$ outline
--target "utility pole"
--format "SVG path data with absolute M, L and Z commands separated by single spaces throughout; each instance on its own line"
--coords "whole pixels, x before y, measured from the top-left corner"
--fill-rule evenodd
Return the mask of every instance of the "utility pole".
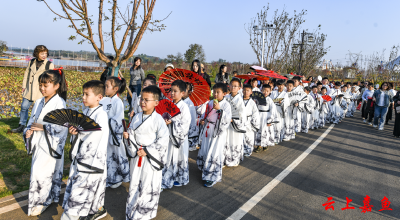
M 303 30 L 303 32 L 301 34 L 301 43 L 299 44 L 294 44 L 293 46 L 296 50 L 299 45 L 300 47 L 300 53 L 299 66 L 299 70 L 298 75 L 301 75 L 302 61 L 303 50 L 303 46 L 308 42 L 309 43 L 314 43 L 314 37 L 312 33 L 308 33 Z M 304 40 L 305 36 L 308 36 L 307 42 Z
M 253 26 L 254 31 L 258 30 L 262 30 L 262 41 L 263 43 L 262 48 L 262 52 L 261 67 L 264 68 L 264 59 L 265 43 L 265 31 L 271 29 L 276 29 L 274 28 L 273 28 L 273 24 L 267 24 L 266 27 L 257 28 L 259 27 L 257 25 Z M 267 55 L 266 66 L 268 65 L 268 57 Z

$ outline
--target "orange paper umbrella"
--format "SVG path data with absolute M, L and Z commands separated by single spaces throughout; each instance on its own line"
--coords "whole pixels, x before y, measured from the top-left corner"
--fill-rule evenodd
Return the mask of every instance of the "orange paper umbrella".
M 171 100 L 171 87 L 172 83 L 176 80 L 181 80 L 189 83 L 192 85 L 193 91 L 189 97 L 196 107 L 208 101 L 211 93 L 210 88 L 205 79 L 204 79 L 199 75 L 191 71 L 183 69 L 170 69 L 163 73 L 159 78 L 159 87 L 163 93 L 167 98 Z
M 239 75 L 235 76 L 236 78 L 245 79 L 250 79 L 265 80 L 269 80 L 269 77 L 262 76 L 258 75 Z

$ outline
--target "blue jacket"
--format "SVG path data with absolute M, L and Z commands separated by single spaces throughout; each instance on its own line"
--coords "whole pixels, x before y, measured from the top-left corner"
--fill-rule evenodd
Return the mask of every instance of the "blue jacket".
M 362 100 L 365 101 L 369 98 L 367 97 L 373 97 L 374 91 L 375 90 L 370 90 L 366 89 L 362 95 Z
M 388 91 L 376 90 L 373 95 L 374 98 L 375 96 L 376 102 L 375 102 L 376 104 L 380 103 L 380 101 L 382 93 L 385 93 L 384 100 L 384 106 L 382 107 L 388 107 L 391 102 L 393 102 L 393 97 L 392 93 L 387 90 Z

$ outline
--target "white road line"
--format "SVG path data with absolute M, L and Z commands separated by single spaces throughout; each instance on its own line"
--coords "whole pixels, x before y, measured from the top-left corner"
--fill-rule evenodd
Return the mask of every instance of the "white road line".
M 334 126 L 334 124 L 332 124 L 314 143 L 295 160 L 284 170 L 281 173 L 265 186 L 249 200 L 244 204 L 235 212 L 229 217 L 228 216 L 227 220 L 239 220 L 255 206 L 256 206 L 258 202 L 262 200 L 268 193 L 272 191 L 272 189 L 276 186 L 295 168 L 300 164 L 317 145 L 325 138 L 332 129 Z
M 0 209 L 0 215 L 1 215 L 8 212 L 12 211 L 16 209 L 19 209 L 23 207 L 28 205 L 28 200 L 24 200 L 1 208 Z M 62 195 L 65 191 L 65 188 L 61 189 L 60 195 L 61 193 Z

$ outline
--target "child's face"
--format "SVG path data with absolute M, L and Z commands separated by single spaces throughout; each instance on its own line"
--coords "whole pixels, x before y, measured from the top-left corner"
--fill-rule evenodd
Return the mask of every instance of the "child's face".
M 319 92 L 320 90 L 321 92 L 322 86 L 322 85 L 318 85 L 317 87 Z
M 322 91 L 321 89 L 321 94 L 324 95 L 325 95 L 327 91 L 328 90 L 324 89 Z
M 318 92 L 318 88 L 314 88 L 312 89 L 313 93 L 317 94 L 316 93 Z
M 352 93 L 356 92 L 356 90 L 353 86 L 351 90 Z
M 258 82 L 259 81 L 255 80 L 254 81 L 253 80 L 251 84 L 253 88 L 257 87 L 258 83 Z
M 146 92 L 141 94 L 140 103 L 141 109 L 142 107 L 143 112 L 148 114 L 152 112 L 153 112 L 154 108 L 159 104 L 159 101 L 155 99 L 153 94 L 148 92 Z
M 222 89 L 214 89 L 213 92 L 214 99 L 218 99 L 216 100 L 221 101 L 224 97 L 224 96 L 227 94 L 223 92 Z
M 185 91 L 180 91 L 179 87 L 177 86 L 172 86 L 171 89 L 171 96 L 173 100 L 175 103 L 182 99 L 182 98 L 184 95 Z
M 238 82 L 234 81 L 235 82 L 231 82 L 230 87 L 231 91 L 233 94 L 237 94 L 240 88 L 240 84 Z
M 304 92 L 307 94 L 309 94 L 309 91 L 305 89 L 304 88 Z
M 271 89 L 269 88 L 264 88 L 263 87 L 262 92 L 265 96 L 266 97 L 270 95 L 271 91 Z
M 118 88 L 113 86 L 112 84 L 112 80 L 107 80 L 105 84 L 105 94 L 107 97 L 111 97 L 115 94 L 117 93 L 118 89 Z
M 298 87 L 296 86 L 300 85 L 300 81 L 296 80 L 292 80 L 294 81 L 294 87 Z
M 347 87 L 342 87 L 342 91 L 345 92 L 347 91 Z
M 294 87 L 294 85 L 290 83 L 288 84 L 287 85 L 287 91 L 290 92 L 291 92 Z
M 243 95 L 244 99 L 249 99 L 252 93 L 252 89 L 248 88 L 244 88 L 243 91 Z
M 278 90 L 279 92 L 283 91 L 284 87 L 283 83 L 282 85 L 278 85 L 277 88 L 278 86 Z
M 100 101 L 103 97 L 101 94 L 95 95 L 92 89 L 93 88 L 87 88 L 83 90 L 83 98 L 82 96 L 83 104 L 87 107 L 92 108 L 98 106 Z
M 143 84 L 142 89 L 147 87 L 151 85 L 155 85 L 153 84 L 152 84 L 150 80 L 145 80 Z
M 39 87 L 40 91 L 44 97 L 50 97 L 56 94 L 58 87 L 59 89 L 59 84 L 54 85 L 52 82 L 49 82 L 45 83 L 40 83 Z

